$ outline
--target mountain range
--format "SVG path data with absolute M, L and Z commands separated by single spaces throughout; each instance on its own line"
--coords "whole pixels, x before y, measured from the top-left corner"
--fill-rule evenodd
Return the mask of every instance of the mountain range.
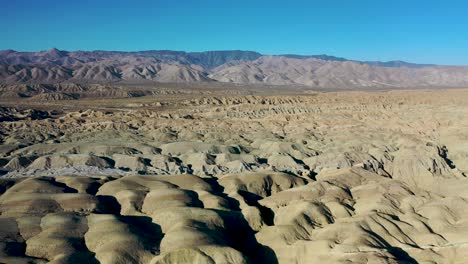
M 290 85 L 323 88 L 375 88 L 450 87 L 468 87 L 468 66 L 444 66 L 429 64 L 418 64 L 401 61 L 380 62 L 376 61 L 358 61 L 326 55 L 313 55 L 309 56 L 289 54 L 279 55 L 265 55 L 252 51 L 223 51 L 189 52 L 165 50 L 129 52 L 109 51 L 62 51 L 54 48 L 46 51 L 34 52 L 20 52 L 12 50 L 0 51 L 0 84 L 48 84 L 68 82 L 79 83 L 142 82 L 176 83 L 181 82 L 218 82 L 250 84 Z

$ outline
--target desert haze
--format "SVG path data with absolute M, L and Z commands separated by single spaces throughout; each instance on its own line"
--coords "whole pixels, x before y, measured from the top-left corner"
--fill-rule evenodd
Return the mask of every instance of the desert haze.
M 168 263 L 387 263 L 466 264 L 468 254 L 468 88 L 468 67 L 415 64 L 401 61 L 383 62 L 356 61 L 330 56 L 268 55 L 243 51 L 188 52 L 164 51 L 128 52 L 72 52 L 53 49 L 40 52 L 18 52 L 9 49 L 0 53 L 0 263 Z

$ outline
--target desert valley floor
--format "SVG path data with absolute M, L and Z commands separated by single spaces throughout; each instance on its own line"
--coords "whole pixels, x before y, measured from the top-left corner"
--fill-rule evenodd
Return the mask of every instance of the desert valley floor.
M 140 92 L 137 97 L 115 99 L 93 97 L 76 100 L 64 94 L 46 94 L 24 99 L 0 99 L 0 263 L 320 263 L 468 263 L 468 89 L 431 90 L 342 91 L 326 92 L 302 90 L 278 91 L 239 89 L 179 89 L 171 87 L 157 92 Z

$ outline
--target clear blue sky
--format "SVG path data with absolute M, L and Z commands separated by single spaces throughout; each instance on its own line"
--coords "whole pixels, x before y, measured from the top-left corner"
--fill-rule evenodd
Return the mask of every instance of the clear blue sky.
M 53 47 L 66 50 L 122 50 L 126 51 L 164 49 L 192 51 L 240 49 L 257 51 L 267 54 L 293 53 L 298 54 L 326 54 L 361 60 L 392 60 L 399 59 L 422 63 L 457 64 L 468 65 L 468 1 L 402 0 L 334 0 L 309 1 L 289 0 L 279 1 L 271 0 L 131 0 L 0 0 L 0 49 L 12 49 L 24 51 L 44 50 Z

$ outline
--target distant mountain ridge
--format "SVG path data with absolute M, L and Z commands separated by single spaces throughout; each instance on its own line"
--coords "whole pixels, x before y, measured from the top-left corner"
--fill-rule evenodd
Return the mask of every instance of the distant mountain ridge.
M 247 51 L 237 50 L 192 52 L 164 50 L 130 51 L 104 51 L 100 50 L 92 51 L 64 51 L 53 48 L 49 50 L 36 52 L 20 52 L 13 50 L 6 50 L 0 51 L 0 64 L 22 64 L 52 62 L 46 60 L 59 60 L 64 57 L 69 57 L 81 62 L 85 62 L 96 61 L 97 58 L 110 58 L 118 56 L 133 56 L 138 57 L 151 58 L 160 62 L 177 62 L 189 64 L 197 64 L 209 69 L 234 61 L 246 60 L 249 61 L 255 60 L 266 55 L 253 51 Z M 351 61 L 375 66 L 392 67 L 415 67 L 432 66 L 435 64 L 420 64 L 407 62 L 398 60 L 382 62 L 383 61 L 365 61 L 351 60 L 341 57 L 332 56 L 324 54 L 316 55 L 281 54 L 282 55 L 271 55 L 296 59 L 307 59 L 312 58 L 329 61 Z
M 114 51 L 62 51 L 54 48 L 46 51 L 34 52 L 19 52 L 12 50 L 0 51 L 0 83 L 6 84 L 25 83 L 58 83 L 62 82 L 91 83 L 131 81 L 176 82 L 202 82 L 211 81 L 252 84 L 261 83 L 276 85 L 299 85 L 324 88 L 414 87 L 468 87 L 468 66 L 442 66 L 427 64 L 418 64 L 401 61 L 382 62 L 378 61 L 358 61 L 327 55 L 297 55 L 293 54 L 275 55 L 263 55 L 257 52 L 236 50 L 226 51 L 186 52 L 182 51 L 158 50 L 128 52 Z
M 176 62 L 184 64 L 196 64 L 208 69 L 233 61 L 246 60 L 255 60 L 263 55 L 257 52 L 236 50 L 230 51 L 219 51 L 191 52 L 164 50 L 134 51 L 136 52 L 108 51 L 64 51 L 54 48 L 46 51 L 34 52 L 19 52 L 12 50 L 8 50 L 0 51 L 0 64 L 6 65 L 17 64 L 57 64 L 63 66 L 72 65 L 78 63 L 84 63 L 95 62 L 104 60 L 113 61 L 123 60 L 131 58 L 151 63 L 172 62 Z

